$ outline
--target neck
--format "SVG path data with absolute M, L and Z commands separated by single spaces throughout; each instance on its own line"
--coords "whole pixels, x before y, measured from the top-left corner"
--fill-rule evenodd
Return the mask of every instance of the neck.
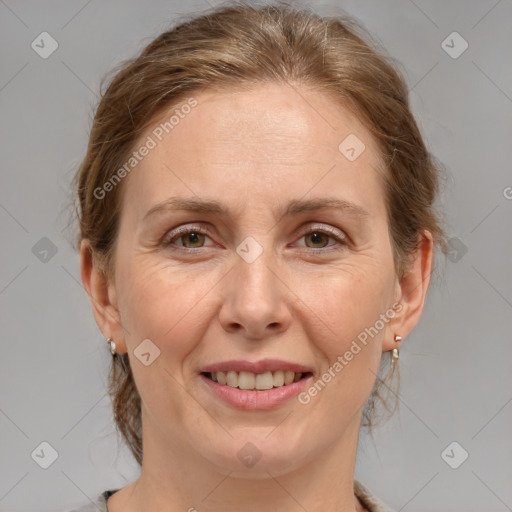
M 283 512 L 335 510 L 339 512 L 358 512 L 364 510 L 354 495 L 354 472 L 360 424 L 360 415 L 355 415 L 336 445 L 325 445 L 312 456 L 298 453 L 298 463 L 290 470 L 261 465 L 260 471 L 254 471 L 259 463 L 248 473 L 239 473 L 235 467 L 231 470 L 213 465 L 183 440 L 166 438 L 146 415 L 143 408 L 142 414 L 144 457 L 141 473 L 137 480 L 110 498 L 109 509 L 113 512 L 118 510 L 143 512 L 154 510 L 165 512 L 187 511 L 192 512 L 233 512 L 241 510 L 252 512 L 264 510 L 279 510 Z

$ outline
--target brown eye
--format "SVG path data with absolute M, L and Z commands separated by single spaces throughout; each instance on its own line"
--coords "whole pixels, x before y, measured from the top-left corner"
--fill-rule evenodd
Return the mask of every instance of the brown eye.
M 180 236 L 177 239 L 182 241 L 184 248 L 195 248 L 202 247 L 202 244 L 204 244 L 204 240 L 206 236 L 205 234 L 193 231 Z
M 311 233 L 304 235 L 305 239 L 311 241 L 312 245 L 307 245 L 308 247 L 315 248 L 322 248 L 327 246 L 328 241 L 331 237 L 324 233 L 320 231 L 312 231 Z
M 329 226 L 324 226 L 320 228 L 314 227 L 302 232 L 299 245 L 303 249 L 312 249 L 314 253 L 319 255 L 325 253 L 330 253 L 335 250 L 344 250 L 350 242 L 346 234 L 341 230 L 333 228 Z
M 206 245 L 206 239 L 210 239 L 209 235 L 210 231 L 206 228 L 201 228 L 193 226 L 183 228 L 183 226 L 166 234 L 162 241 L 162 245 L 167 249 L 173 250 L 192 251 L 203 248 L 207 248 L 211 246 Z

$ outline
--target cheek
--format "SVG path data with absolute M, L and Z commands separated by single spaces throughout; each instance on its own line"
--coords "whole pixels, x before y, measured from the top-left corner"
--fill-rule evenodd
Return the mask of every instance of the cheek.
M 158 411 L 159 417 L 181 417 L 186 407 L 182 400 L 183 363 L 201 341 L 211 321 L 208 314 L 211 309 L 208 294 L 219 279 L 204 273 L 200 279 L 194 279 L 190 273 L 172 268 L 155 258 L 146 255 L 135 259 L 123 268 L 125 278 L 121 287 L 123 300 L 120 305 L 135 382 L 143 403 L 147 406 L 147 411 Z M 139 359 L 143 347 L 148 347 L 148 338 L 157 349 L 149 343 L 149 364 L 145 365 L 143 357 Z
M 316 330 L 316 335 L 312 335 L 311 339 L 318 340 L 329 354 L 338 353 L 351 343 L 362 332 L 374 325 L 379 319 L 390 307 L 392 303 L 393 280 L 386 271 L 387 265 L 381 262 L 376 264 L 358 268 L 345 268 L 322 278 L 311 279 L 305 276 L 301 281 L 300 290 L 305 304 L 310 310 L 309 314 L 304 309 L 304 316 L 311 319 L 310 328 Z
M 170 267 L 168 262 L 163 258 L 156 258 L 149 255 L 142 255 L 134 258 L 123 267 L 125 277 L 123 281 L 121 293 L 124 299 L 120 304 L 123 321 L 126 328 L 128 345 L 133 351 L 143 339 L 149 338 L 165 354 L 172 347 L 172 360 L 180 361 L 190 351 L 201 338 L 209 323 L 208 313 L 210 301 L 209 295 L 216 286 L 222 286 L 222 274 L 218 272 L 202 272 L 199 280 L 197 270 L 192 271 L 185 268 Z
M 366 267 L 365 272 L 339 272 L 336 277 L 324 280 L 324 288 L 319 287 L 320 281 L 314 283 L 307 279 L 302 282 L 302 296 L 310 298 L 313 302 L 308 302 L 309 314 L 304 307 L 303 318 L 309 318 L 307 337 L 316 344 L 316 348 L 322 355 L 322 360 L 318 362 L 322 370 L 298 401 L 305 406 L 305 410 L 324 412 L 320 414 L 311 414 L 309 427 L 320 431 L 325 428 L 325 421 L 331 425 L 333 434 L 339 435 L 348 420 L 362 408 L 372 390 L 379 367 L 382 350 L 382 340 L 387 324 L 381 320 L 381 315 L 389 311 L 392 287 L 392 281 L 379 272 Z M 328 420 L 323 413 L 329 411 Z
M 338 413 L 343 416 L 349 412 L 353 413 L 363 405 L 372 389 L 379 367 L 382 351 L 382 341 L 394 312 L 391 308 L 393 301 L 393 283 L 392 260 L 381 261 L 372 264 L 344 269 L 320 280 L 303 279 L 301 286 L 301 297 L 308 297 L 309 314 L 304 307 L 303 318 L 309 317 L 307 337 L 312 340 L 323 357 L 319 364 L 322 369 L 321 381 L 312 392 L 311 401 L 318 399 L 333 408 L 333 414 L 341 421 Z M 336 408 L 339 403 L 345 404 L 343 413 Z

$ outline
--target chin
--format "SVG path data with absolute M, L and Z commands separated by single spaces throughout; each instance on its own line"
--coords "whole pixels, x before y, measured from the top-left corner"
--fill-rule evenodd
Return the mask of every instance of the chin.
M 286 444 L 280 439 L 265 438 L 268 434 L 268 430 L 264 435 L 260 431 L 251 438 L 246 432 L 239 439 L 235 437 L 229 440 L 228 446 L 223 447 L 227 450 L 223 453 L 216 452 L 206 455 L 219 469 L 224 474 L 235 478 L 256 479 L 268 479 L 270 475 L 275 477 L 292 472 L 307 463 L 307 451 L 303 442 L 296 442 L 289 438 Z M 238 447 L 233 451 L 234 446 Z

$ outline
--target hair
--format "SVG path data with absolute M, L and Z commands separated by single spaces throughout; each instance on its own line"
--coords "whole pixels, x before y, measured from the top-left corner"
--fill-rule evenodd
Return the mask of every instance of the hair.
M 121 209 L 123 182 L 109 190 L 108 200 L 98 199 L 94 191 L 112 179 L 130 155 L 138 138 L 156 117 L 192 94 L 208 88 L 239 88 L 271 83 L 305 86 L 328 95 L 355 114 L 373 136 L 378 145 L 385 168 L 383 173 L 390 236 L 397 276 L 402 276 L 425 230 L 431 233 L 436 247 L 446 251 L 445 235 L 436 214 L 434 205 L 438 192 L 441 168 L 427 150 L 409 106 L 406 82 L 396 64 L 380 50 L 367 32 L 350 16 L 321 17 L 306 9 L 280 4 L 259 6 L 241 4 L 225 5 L 197 17 L 189 18 L 158 36 L 136 57 L 121 64 L 102 93 L 92 124 L 87 152 L 75 176 L 76 202 L 75 208 L 80 230 L 78 240 L 87 239 L 97 262 L 101 262 L 106 276 L 111 278 Z M 141 402 L 131 371 L 128 354 L 113 357 L 109 381 L 109 388 L 116 425 L 138 463 L 142 464 Z M 389 407 L 383 395 L 392 388 L 385 383 L 394 377 L 386 357 L 378 373 L 387 372 L 385 379 L 378 378 L 363 411 L 361 426 L 375 426 L 376 404 L 381 401 L 391 416 L 397 404 L 395 392 L 394 407 Z M 103 90 L 107 76 L 100 85 Z

